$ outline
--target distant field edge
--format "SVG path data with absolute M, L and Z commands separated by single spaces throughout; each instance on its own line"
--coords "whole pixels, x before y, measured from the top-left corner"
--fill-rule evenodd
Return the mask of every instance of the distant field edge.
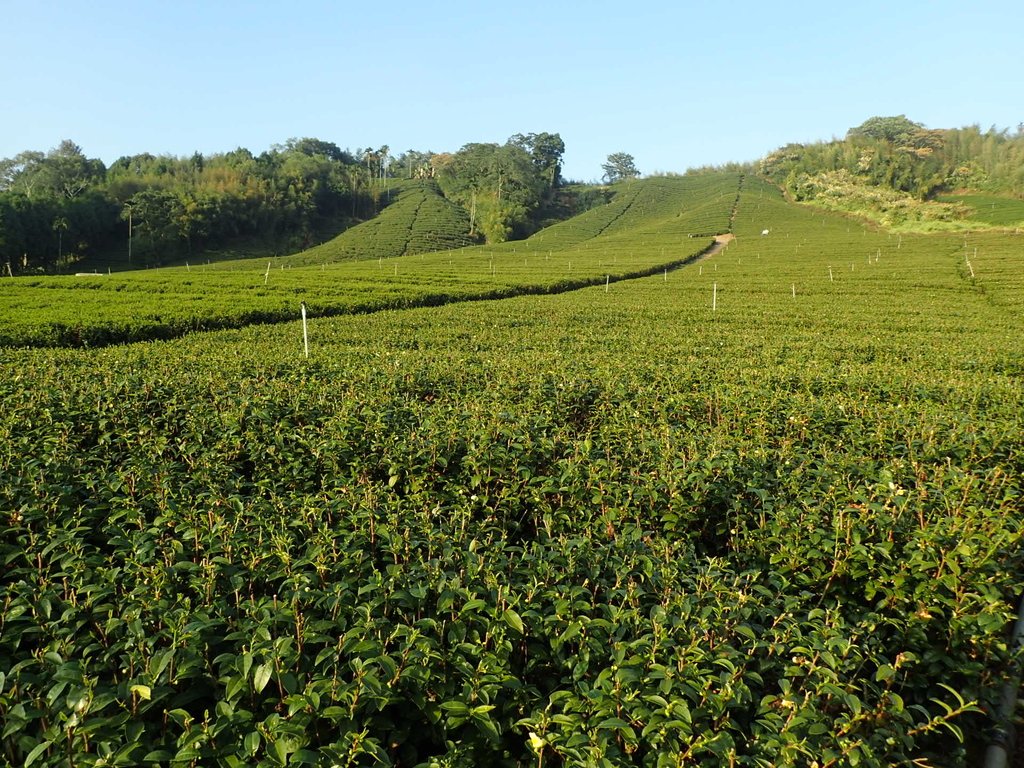
M 157 321 L 141 320 L 130 325 L 115 323 L 73 324 L 57 322 L 41 324 L 35 333 L 15 336 L 8 330 L 0 329 L 0 348 L 97 348 L 143 342 L 172 340 L 193 333 L 237 329 L 250 326 L 294 322 L 300 319 L 300 308 L 297 303 L 294 310 L 249 310 L 218 317 L 186 317 Z M 686 256 L 628 272 L 562 279 L 546 284 L 527 283 L 484 290 L 432 290 L 408 295 L 368 300 L 350 304 L 317 306 L 315 299 L 308 301 L 309 316 L 321 318 L 374 313 L 383 311 L 433 307 L 466 302 L 499 300 L 532 295 L 556 295 L 595 286 L 644 278 L 685 267 L 716 252 L 722 246 L 711 237 L 702 249 Z

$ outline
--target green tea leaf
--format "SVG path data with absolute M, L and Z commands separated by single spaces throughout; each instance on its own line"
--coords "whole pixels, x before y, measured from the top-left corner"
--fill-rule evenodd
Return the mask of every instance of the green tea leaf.
M 267 662 L 255 668 L 253 679 L 253 684 L 254 690 L 258 693 L 264 689 L 271 678 L 273 671 L 273 666 L 271 662 Z
M 53 743 L 50 739 L 39 744 L 29 752 L 25 759 L 24 764 L 25 768 L 29 768 Z
M 520 634 L 524 634 L 525 630 L 522 618 L 513 610 L 510 608 L 504 611 L 501 618 L 508 626 Z

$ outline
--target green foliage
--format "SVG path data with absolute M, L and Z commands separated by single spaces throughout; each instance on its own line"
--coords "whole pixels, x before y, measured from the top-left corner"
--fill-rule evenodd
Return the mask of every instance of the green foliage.
M 740 174 L 720 173 L 716 175 L 680 177 L 654 177 L 639 182 L 618 185 L 610 190 L 611 199 L 607 204 L 596 206 L 573 218 L 557 223 L 532 236 L 529 241 L 543 247 L 561 249 L 585 247 L 607 248 L 614 244 L 628 253 L 635 251 L 637 243 L 665 248 L 678 247 L 682 238 L 707 237 L 729 231 L 731 217 L 743 178 Z
M 177 158 L 145 154 L 120 158 L 106 170 L 99 161 L 86 158 L 79 147 L 68 140 L 46 154 L 27 152 L 0 164 L 0 259 L 11 262 L 17 271 L 51 271 L 58 267 L 58 240 L 41 229 L 38 222 L 66 217 L 73 261 L 107 253 L 107 262 L 130 267 L 150 266 L 201 253 L 207 248 L 221 246 L 240 236 L 260 235 L 272 248 L 297 249 L 311 244 L 314 234 L 328 221 L 372 215 L 372 185 L 354 158 L 332 144 L 315 139 L 299 139 L 255 157 L 244 148 L 220 155 Z M 132 260 L 128 262 L 128 209 L 132 209 Z
M 612 184 L 621 181 L 637 178 L 640 174 L 639 170 L 636 168 L 633 156 L 624 152 L 616 152 L 609 155 L 606 161 L 602 166 L 604 172 L 603 178 L 607 183 Z
M 510 138 L 509 142 L 520 146 L 528 152 L 537 171 L 551 190 L 561 184 L 561 159 L 565 149 L 564 142 L 558 133 L 552 134 L 543 132 L 539 134 L 517 134 Z
M 849 132 L 844 140 L 808 145 L 788 145 L 768 155 L 760 164 L 761 173 L 790 192 L 823 174 L 845 172 L 863 188 L 882 188 L 908 194 L 923 200 L 945 190 L 969 188 L 1017 196 L 1024 195 L 1024 132 L 1013 135 L 993 129 L 983 134 L 976 126 L 960 129 L 930 130 L 901 116 L 872 118 Z M 863 190 L 855 191 L 854 197 L 875 194 Z M 849 210 L 858 204 L 852 198 L 845 206 Z
M 795 200 L 812 202 L 825 209 L 860 214 L 876 221 L 885 227 L 894 228 L 919 225 L 925 222 L 956 222 L 966 217 L 969 212 L 966 207 L 953 202 L 922 201 L 908 194 L 883 186 L 864 185 L 844 169 L 836 171 L 827 171 L 815 175 L 801 174 L 792 185 L 791 191 Z
M 724 252 L 670 274 L 568 293 L 313 320 L 311 358 L 303 358 L 296 324 L 249 328 L 100 350 L 0 349 L 0 755 L 13 765 L 533 765 L 610 766 L 975 765 L 997 688 L 1014 655 L 1006 638 L 1022 583 L 1021 467 L 1024 454 L 1020 244 L 1007 234 L 892 236 L 783 200 L 778 190 L 754 179 L 708 177 L 644 180 L 657 197 L 636 196 L 600 234 L 578 241 L 573 258 L 620 238 L 653 264 L 670 239 L 656 230 L 701 209 L 699 189 L 723 199 L 736 238 Z M 523 256 L 521 243 L 489 249 L 494 258 Z M 718 284 L 718 310 L 709 307 L 710 282 Z
M 352 259 L 380 259 L 460 248 L 474 244 L 476 239 L 471 238 L 469 217 L 462 208 L 450 202 L 439 193 L 436 183 L 429 181 L 416 181 L 394 185 L 394 201 L 389 203 L 378 216 L 347 230 L 334 239 L 287 260 L 289 264 L 317 264 Z
M 899 146 L 908 146 L 919 143 L 920 138 L 925 132 L 922 124 L 911 121 L 904 115 L 892 117 L 874 117 L 870 118 L 859 126 L 849 130 L 847 137 L 865 137 L 876 140 L 883 141 Z
M 101 180 L 105 172 L 104 164 L 97 159 L 86 158 L 79 146 L 70 140 L 63 140 L 58 146 L 45 153 L 30 151 L 23 152 L 14 158 L 0 161 L 0 189 L 17 192 L 30 199 L 42 197 L 75 198 L 90 186 Z
M 557 179 L 560 155 L 561 140 L 543 141 L 531 134 L 531 138 L 515 135 L 505 145 L 475 143 L 466 145 L 458 152 L 446 158 L 440 165 L 438 180 L 441 189 L 447 198 L 461 205 L 469 214 L 471 236 L 479 231 L 491 245 L 504 242 L 514 233 L 528 228 L 530 214 L 540 205 L 546 193 Z
M 936 198 L 942 203 L 966 206 L 970 208 L 969 218 L 974 221 L 979 221 L 994 226 L 1019 228 L 1024 226 L 1024 201 L 1001 196 L 977 194 L 963 194 L 959 195 L 943 195 Z
M 555 227 L 520 243 L 424 253 L 428 248 L 457 247 L 466 242 L 466 218 L 460 209 L 438 195 L 429 181 L 412 181 L 399 186 L 395 201 L 378 217 L 317 248 L 288 257 L 91 276 L 1 279 L 0 346 L 96 346 L 129 341 L 169 338 L 191 332 L 294 319 L 300 299 L 319 316 L 356 313 L 534 293 L 552 293 L 665 270 L 692 259 L 707 246 L 707 235 L 726 231 L 741 179 L 729 174 L 718 177 L 645 180 L 632 185 L 608 205 L 591 211 L 567 229 Z

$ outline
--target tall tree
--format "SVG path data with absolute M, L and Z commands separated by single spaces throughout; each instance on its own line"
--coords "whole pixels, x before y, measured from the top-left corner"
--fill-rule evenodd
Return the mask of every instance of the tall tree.
M 90 185 L 102 179 L 106 170 L 102 162 L 96 159 L 86 158 L 80 147 L 71 140 L 63 140 L 57 147 L 48 152 L 43 163 L 46 180 L 52 193 L 59 196 L 63 195 L 69 199 L 76 197 Z
M 601 165 L 604 171 L 603 178 L 609 183 L 614 183 L 621 180 L 632 179 L 638 177 L 640 173 L 635 164 L 633 156 L 625 152 L 616 152 L 609 155 L 606 162 Z
M 902 144 L 923 125 L 910 120 L 904 115 L 886 117 L 880 116 L 871 117 L 859 126 L 849 129 L 847 136 L 852 137 L 860 136 L 880 140 L 884 140 L 894 144 Z
M 29 150 L 20 153 L 13 158 L 0 160 L 0 191 L 8 190 L 24 194 L 27 198 L 31 199 L 36 191 L 40 188 L 43 177 L 42 171 L 46 157 L 42 152 Z
M 509 139 L 509 143 L 516 144 L 528 152 L 536 168 L 545 181 L 549 189 L 555 188 L 561 181 L 561 161 L 565 148 L 564 142 L 558 133 L 543 133 L 517 134 Z
M 479 221 L 487 242 L 502 242 L 515 232 L 526 227 L 530 213 L 538 207 L 547 184 L 530 155 L 514 138 L 505 144 L 485 143 L 467 144 L 457 153 L 449 157 L 434 156 L 441 188 L 445 195 L 465 208 L 474 222 Z
M 63 216 L 58 216 L 54 221 L 52 225 L 53 230 L 58 234 L 58 255 L 57 260 L 59 264 L 63 257 L 63 250 L 62 246 L 63 242 L 63 235 L 69 228 L 68 220 Z

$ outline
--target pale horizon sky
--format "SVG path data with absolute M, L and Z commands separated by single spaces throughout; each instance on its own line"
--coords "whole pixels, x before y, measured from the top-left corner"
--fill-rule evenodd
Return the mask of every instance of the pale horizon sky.
M 108 165 L 123 155 L 216 153 L 244 147 L 257 154 L 292 138 L 315 137 L 351 150 L 387 144 L 395 156 L 406 150 L 453 151 L 470 142 L 502 142 L 515 133 L 559 132 L 565 143 L 563 177 L 584 181 L 600 179 L 602 163 L 611 152 L 629 152 L 643 174 L 754 160 L 787 143 L 830 140 L 874 115 L 904 115 L 933 129 L 977 125 L 1015 130 L 1024 119 L 1024 5 L 1017 0 L 870 2 L 843 5 L 814 2 L 614 2 L 563 3 L 522 0 L 514 5 L 471 2 L 353 4 L 306 0 L 287 3 L 180 0 L 176 2 L 0 0 L 4 32 L 0 158 L 27 150 L 47 151 L 68 138 Z

